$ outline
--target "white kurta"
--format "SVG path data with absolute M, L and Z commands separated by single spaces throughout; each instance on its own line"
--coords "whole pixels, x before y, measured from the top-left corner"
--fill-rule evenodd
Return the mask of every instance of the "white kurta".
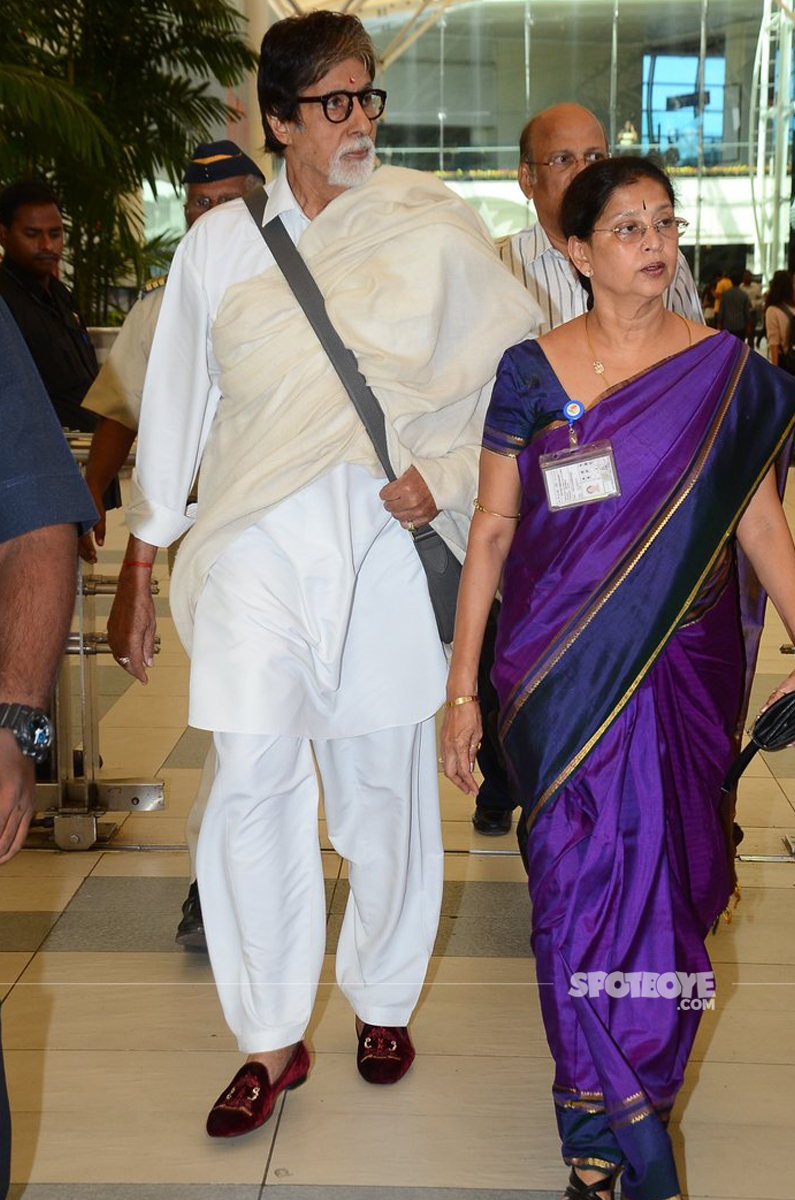
M 432 714 L 442 701 L 446 668 L 423 573 L 409 534 L 387 514 L 377 494 L 384 483 L 359 466 L 343 463 L 267 512 L 228 547 L 212 567 L 197 606 L 193 640 L 189 720 L 192 725 L 217 731 L 324 738 L 349 737 L 420 721 Z M 127 522 L 136 537 L 159 546 L 169 544 L 191 527 L 186 500 L 220 397 L 211 326 L 227 287 L 261 274 L 274 262 L 243 201 L 231 201 L 222 214 L 228 232 L 231 210 L 237 214 L 231 235 L 222 240 L 185 238 L 170 272 L 150 358 L 142 406 L 142 429 L 136 473 L 141 494 L 128 510 Z M 283 171 L 270 192 L 264 220 L 280 215 L 295 242 L 310 223 L 296 204 Z M 214 221 L 210 212 L 200 224 Z
M 385 510 L 377 492 L 384 484 L 359 465 L 342 464 L 331 473 L 287 498 L 240 536 L 212 567 L 196 610 L 190 690 L 190 724 L 219 732 L 264 733 L 326 739 L 353 736 L 416 723 L 435 713 L 443 698 L 446 667 L 422 567 L 409 535 Z

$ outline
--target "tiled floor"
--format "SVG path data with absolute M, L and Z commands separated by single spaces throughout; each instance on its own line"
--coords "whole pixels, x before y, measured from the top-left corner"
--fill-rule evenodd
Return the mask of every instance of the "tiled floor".
M 165 565 L 157 572 L 164 590 L 158 606 L 162 652 L 144 691 L 111 665 L 100 666 L 101 744 L 105 775 L 159 776 L 169 787 L 165 813 L 122 815 L 113 848 L 69 855 L 29 850 L 0 870 L 0 977 L 6 1057 L 14 1114 L 13 1200 L 399 1200 L 558 1200 L 563 1177 L 549 1092 L 552 1068 L 538 1011 L 533 962 L 528 951 L 528 899 L 512 837 L 488 842 L 471 831 L 469 801 L 441 782 L 446 858 L 444 909 L 431 970 L 413 1028 L 420 1057 L 401 1086 L 381 1092 L 360 1081 L 353 1063 L 353 1017 L 335 986 L 329 958 L 309 1037 L 315 1060 L 309 1085 L 285 1098 L 267 1127 L 237 1144 L 214 1143 L 203 1134 L 204 1113 L 240 1060 L 220 1013 L 205 956 L 176 948 L 172 939 L 188 871 L 182 827 L 197 784 L 208 738 L 185 727 L 187 666 L 167 611 Z M 795 863 L 741 864 L 743 899 L 732 924 L 710 941 L 719 987 L 718 1010 L 705 1016 L 675 1120 L 674 1135 L 690 1200 L 791 1200 L 794 1190 L 785 1150 L 795 1131 Z M 784 833 L 795 833 L 795 750 L 755 760 L 741 789 L 740 818 L 746 829 L 745 852 L 779 853 Z M 330 952 L 333 948 L 347 891 L 345 866 L 329 848 L 324 854 Z M 757 699 L 794 663 L 778 653 L 785 632 L 772 616 L 765 631 Z M 113 572 L 121 558 L 122 534 L 115 526 L 100 568 Z

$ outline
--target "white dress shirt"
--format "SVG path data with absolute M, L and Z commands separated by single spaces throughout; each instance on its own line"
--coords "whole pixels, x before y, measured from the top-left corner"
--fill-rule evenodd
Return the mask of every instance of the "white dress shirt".
M 318 738 L 350 737 L 419 722 L 432 715 L 443 699 L 446 665 L 421 566 L 410 535 L 386 512 L 377 492 L 386 484 L 359 465 L 344 462 L 263 514 L 252 513 L 251 523 L 219 557 L 208 573 L 196 608 L 192 648 L 189 719 L 194 726 L 220 732 Z M 137 538 L 158 545 L 170 544 L 192 525 L 188 496 L 217 407 L 223 403 L 212 342 L 212 324 L 227 288 L 264 272 L 274 261 L 243 200 L 234 200 L 201 218 L 180 244 L 168 279 L 145 382 L 133 494 L 126 521 Z M 310 223 L 298 205 L 282 170 L 271 188 L 262 224 L 279 215 L 295 243 Z
M 587 311 L 587 295 L 570 260 L 553 246 L 540 223 L 536 223 L 533 227 L 499 240 L 496 247 L 504 264 L 525 287 L 537 302 L 543 315 L 543 322 L 536 332 L 538 337 Z M 665 307 L 703 325 L 704 320 L 700 300 L 687 262 L 680 250 L 675 278 L 665 294 Z

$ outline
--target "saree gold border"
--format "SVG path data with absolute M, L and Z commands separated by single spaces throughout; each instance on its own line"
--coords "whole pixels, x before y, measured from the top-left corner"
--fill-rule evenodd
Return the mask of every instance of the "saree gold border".
M 484 434 L 492 431 L 498 436 L 521 446 L 526 446 L 529 440 L 525 437 L 517 435 L 512 435 L 504 431 L 497 428 L 496 426 L 484 425 Z
M 678 625 L 682 615 L 690 606 L 731 534 L 727 533 L 718 546 L 677 617 L 616 706 L 599 728 L 544 793 L 532 810 L 525 822 L 528 833 L 548 799 L 576 769 L 627 704 Z M 772 466 L 795 425 L 795 415 L 793 415 L 779 441 L 747 493 L 740 507 L 744 508 L 759 486 L 766 473 Z M 732 396 L 738 379 L 736 375 L 731 390 Z M 692 490 L 694 479 L 687 489 Z M 686 499 L 684 494 L 679 503 Z
M 690 493 L 701 475 L 705 462 L 724 421 L 734 395 L 739 377 L 746 364 L 751 349 L 744 344 L 734 369 L 723 401 L 694 466 L 691 470 L 687 485 L 673 505 L 659 515 L 643 542 L 619 576 L 584 618 L 579 626 L 575 627 L 544 668 L 511 707 L 504 723 L 501 723 L 500 738 L 504 739 L 522 706 L 571 647 L 644 556 L 656 538 Z M 509 704 L 522 684 L 518 683 L 509 695 Z
M 597 1158 L 584 1158 L 564 1157 L 564 1161 L 565 1165 L 586 1168 L 592 1167 L 609 1171 L 613 1171 L 622 1164 Z
M 552 1089 L 553 1095 L 556 1091 L 574 1095 L 581 1099 L 604 1099 L 603 1092 L 583 1091 L 576 1088 L 564 1085 L 559 1085 L 555 1084 Z
M 683 629 L 689 628 L 698 623 L 720 602 L 731 577 L 731 571 L 733 564 L 733 557 L 729 551 L 729 543 L 725 542 L 723 552 L 723 562 L 718 562 L 711 578 L 706 581 L 707 587 L 712 587 L 714 579 L 719 579 L 719 590 L 712 598 L 709 604 L 700 611 L 696 611 L 698 607 L 698 596 L 691 609 L 684 616 L 680 622 L 678 628 Z M 723 578 L 719 577 L 723 571 Z
M 496 454 L 503 457 L 510 457 L 516 459 L 521 452 L 521 448 L 516 450 L 508 449 L 498 449 L 494 447 L 483 444 L 481 448 L 487 452 Z
M 655 1114 L 655 1110 L 650 1104 L 640 1109 L 636 1114 L 617 1120 L 608 1119 L 611 1129 L 616 1130 L 625 1128 L 637 1124 Z
M 638 1108 L 639 1102 L 643 1102 L 640 1106 L 643 1110 L 650 1108 L 657 1112 L 670 1111 L 676 1098 L 665 1098 L 659 1102 L 652 1102 L 644 1091 L 639 1091 L 618 1102 L 618 1107 L 609 1110 L 607 1114 L 609 1120 L 621 1118 L 625 1115 L 624 1111 L 633 1107 Z
M 593 1106 L 590 1102 L 578 1101 L 571 1101 L 563 1102 L 557 1101 L 557 1106 L 563 1109 L 581 1111 L 593 1115 L 603 1114 L 606 1111 L 604 1106 Z

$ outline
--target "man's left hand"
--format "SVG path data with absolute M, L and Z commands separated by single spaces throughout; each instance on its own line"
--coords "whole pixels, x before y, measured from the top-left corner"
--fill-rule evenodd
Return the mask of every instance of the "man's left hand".
M 30 823 L 35 811 L 35 768 L 32 760 L 23 755 L 11 730 L 0 729 L 0 866 L 8 861 L 22 848 Z
M 411 465 L 399 478 L 385 486 L 379 494 L 387 511 L 406 529 L 412 525 L 417 528 L 431 521 L 439 512 L 432 495 L 424 480 L 415 467 Z

